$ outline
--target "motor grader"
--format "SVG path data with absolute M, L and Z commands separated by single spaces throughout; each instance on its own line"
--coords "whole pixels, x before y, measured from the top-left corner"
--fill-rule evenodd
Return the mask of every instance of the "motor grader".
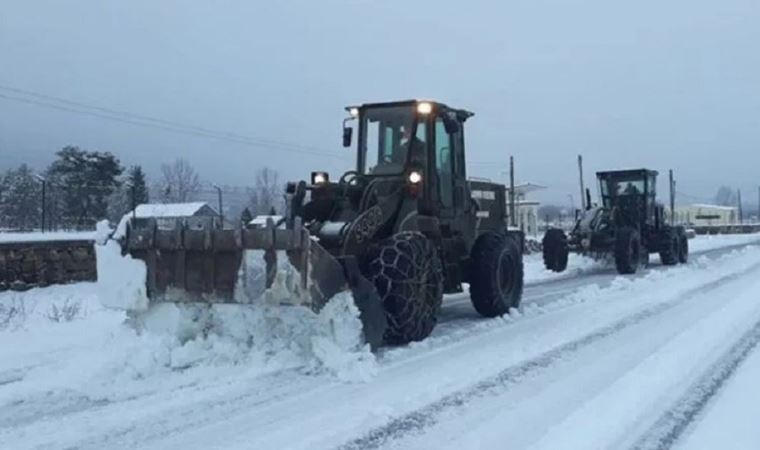
M 148 218 L 129 218 L 121 243 L 122 252 L 147 263 L 147 291 L 150 302 L 253 303 L 258 300 L 241 296 L 241 278 L 252 279 L 243 273 L 258 265 L 265 268 L 263 290 L 272 290 L 286 270 L 290 290 L 285 303 L 304 305 L 318 311 L 337 294 L 349 290 L 360 313 L 365 341 L 375 348 L 381 345 L 398 345 L 427 338 L 436 324 L 444 293 L 461 292 L 467 282 L 474 307 L 484 317 L 500 316 L 519 305 L 523 288 L 522 233 L 507 228 L 505 185 L 466 179 L 464 125 L 473 113 L 437 102 L 411 100 L 395 102 L 366 104 L 346 108 L 348 116 L 343 123 L 343 146 L 351 147 L 356 128 L 356 167 L 333 180 L 327 172 L 312 172 L 310 180 L 287 184 L 287 212 L 281 220 L 270 218 L 256 225 L 228 228 L 205 218 L 178 219 L 169 223 Z M 246 256 L 255 252 L 257 264 Z
M 662 264 L 671 265 L 688 262 L 688 239 L 684 227 L 674 225 L 666 220 L 664 206 L 656 201 L 656 191 L 657 171 L 644 169 L 597 172 L 600 190 L 601 206 L 591 206 L 590 195 L 586 190 L 587 208 L 581 211 L 569 236 L 563 230 L 555 228 L 547 230 L 542 241 L 545 268 L 557 272 L 563 272 L 567 267 L 569 251 L 600 259 L 612 256 L 619 274 L 634 274 L 640 267 L 648 265 L 650 253 L 659 253 Z

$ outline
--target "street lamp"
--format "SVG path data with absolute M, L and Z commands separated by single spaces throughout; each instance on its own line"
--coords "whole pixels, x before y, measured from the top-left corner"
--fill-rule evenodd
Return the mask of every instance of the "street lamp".
M 136 188 L 135 184 L 129 181 L 124 184 L 130 189 L 131 199 L 131 204 L 133 222 L 136 218 Z
M 212 187 L 216 189 L 218 194 L 218 204 L 220 220 L 220 228 L 224 228 L 223 202 L 222 193 L 222 189 L 216 184 L 212 184 Z
M 42 185 L 41 198 L 41 224 L 40 226 L 42 234 L 45 232 L 46 212 L 46 207 L 45 203 L 46 195 L 46 190 L 47 180 L 42 176 L 38 174 L 35 174 L 35 178 L 36 178 L 40 181 Z

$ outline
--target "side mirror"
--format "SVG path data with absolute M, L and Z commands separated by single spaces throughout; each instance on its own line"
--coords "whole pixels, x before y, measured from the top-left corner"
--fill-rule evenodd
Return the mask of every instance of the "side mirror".
M 443 124 L 445 129 L 448 134 L 455 134 L 460 131 L 460 122 L 456 119 L 455 115 L 446 113 L 442 115 Z
M 343 134 L 342 138 L 343 142 L 343 147 L 347 147 L 345 148 L 351 147 L 352 140 L 353 128 L 344 126 L 343 130 Z

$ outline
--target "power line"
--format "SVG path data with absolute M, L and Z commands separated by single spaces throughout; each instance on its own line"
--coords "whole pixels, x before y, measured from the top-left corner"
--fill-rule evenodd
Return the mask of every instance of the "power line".
M 276 149 L 297 153 L 331 157 L 343 159 L 343 155 L 315 147 L 275 140 L 250 137 L 234 133 L 223 132 L 201 127 L 176 122 L 93 105 L 6 86 L 0 85 L 0 89 L 16 95 L 0 94 L 1 99 L 82 115 L 85 115 L 127 124 L 158 129 L 175 133 L 222 140 L 244 145 L 263 148 Z
M 688 199 L 694 200 L 698 201 L 702 203 L 711 203 L 714 201 L 713 200 L 703 197 L 692 195 L 684 192 L 678 191 L 676 191 L 676 194 L 687 198 Z
M 218 131 L 206 128 L 144 115 L 140 115 L 125 111 L 102 107 L 31 91 L 0 85 L 0 90 L 4 90 L 27 96 L 36 97 L 40 99 L 61 103 L 81 108 L 95 110 L 111 115 L 120 116 L 140 121 L 155 122 L 175 128 L 191 130 L 206 134 L 221 135 L 226 137 L 248 141 L 255 141 L 267 145 L 285 145 L 305 149 L 315 149 L 319 151 L 324 151 L 329 154 L 334 154 L 319 148 L 281 141 L 259 138 L 250 137 L 234 133 Z

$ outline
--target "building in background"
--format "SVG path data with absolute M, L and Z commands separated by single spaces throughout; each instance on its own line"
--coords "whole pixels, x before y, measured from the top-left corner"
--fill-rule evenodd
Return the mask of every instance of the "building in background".
M 218 221 L 219 214 L 205 202 L 190 202 L 186 203 L 148 204 L 140 204 L 135 208 L 134 215 L 138 218 L 156 218 L 159 227 L 163 225 L 170 226 L 178 219 L 193 217 L 210 217 Z M 130 216 L 134 213 L 130 212 Z
M 730 225 L 737 224 L 739 216 L 738 207 L 734 206 L 725 206 L 706 204 L 694 204 L 690 205 L 675 206 L 675 222 L 681 224 L 687 224 L 693 226 L 709 226 Z
M 516 222 L 518 227 L 529 236 L 538 236 L 538 209 L 541 203 L 527 199 L 527 194 L 545 189 L 547 187 L 531 183 L 524 183 L 515 186 Z M 506 191 L 507 197 L 507 211 L 509 215 L 510 190 L 508 186 Z

